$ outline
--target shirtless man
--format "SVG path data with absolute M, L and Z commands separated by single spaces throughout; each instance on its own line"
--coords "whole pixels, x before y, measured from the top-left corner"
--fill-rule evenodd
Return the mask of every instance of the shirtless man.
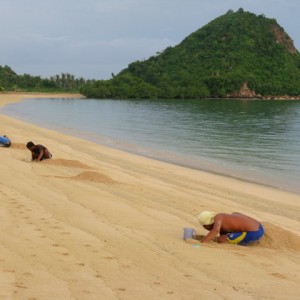
M 208 242 L 214 238 L 219 234 L 216 240 L 220 243 L 229 243 L 233 244 L 246 245 L 260 240 L 264 233 L 264 230 L 262 224 L 250 217 L 240 213 L 235 213 L 229 214 L 221 213 L 217 214 L 207 211 L 203 211 L 198 217 L 199 223 L 206 229 L 210 231 L 202 240 L 201 242 L 204 243 Z
M 36 145 L 32 142 L 28 142 L 26 146 L 31 152 L 32 154 L 32 161 L 40 161 L 45 159 L 49 159 L 53 156 L 52 155 L 47 148 L 42 145 Z

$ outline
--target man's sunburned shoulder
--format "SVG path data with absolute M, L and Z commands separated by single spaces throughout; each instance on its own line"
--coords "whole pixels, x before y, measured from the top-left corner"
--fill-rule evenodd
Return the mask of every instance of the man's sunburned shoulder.
M 216 214 L 214 218 L 216 220 L 214 221 L 219 220 L 225 219 L 232 216 L 232 214 L 223 213 L 219 213 L 217 214 Z

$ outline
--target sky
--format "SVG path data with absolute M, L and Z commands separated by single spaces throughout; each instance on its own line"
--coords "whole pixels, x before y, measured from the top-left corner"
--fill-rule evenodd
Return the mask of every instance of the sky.
M 168 47 L 177 45 L 186 37 L 216 18 L 224 14 L 230 9 L 236 11 L 240 8 L 258 15 L 263 14 L 268 18 L 275 18 L 294 41 L 296 48 L 300 51 L 300 0 L 0 0 L 0 66 L 8 65 L 18 74 L 28 74 L 45 78 L 63 73 L 69 73 L 87 79 L 111 79 L 112 73 L 116 75 L 134 61 L 147 59 Z

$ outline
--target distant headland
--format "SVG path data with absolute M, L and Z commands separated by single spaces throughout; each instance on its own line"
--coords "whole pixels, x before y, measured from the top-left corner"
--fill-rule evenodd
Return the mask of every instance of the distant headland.
M 109 80 L 101 80 L 82 86 L 81 93 L 88 97 L 101 98 L 172 98 L 176 99 L 221 98 L 288 99 L 300 99 L 300 55 L 292 40 L 276 20 L 267 18 L 263 15 L 256 15 L 241 8 L 234 13 L 231 9 L 225 14 L 215 19 L 200 29 L 186 37 L 181 43 L 174 47 L 169 47 L 146 60 L 133 62 L 126 68 Z

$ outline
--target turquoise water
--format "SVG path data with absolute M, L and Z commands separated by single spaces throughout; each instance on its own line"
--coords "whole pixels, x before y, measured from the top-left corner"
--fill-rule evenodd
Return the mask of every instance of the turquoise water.
M 60 131 L 99 143 L 162 160 L 194 168 L 207 170 L 273 186 L 299 193 L 300 171 L 300 101 L 224 100 L 130 100 L 58 99 L 30 99 L 20 103 L 7 105 L 0 110 L 1 113 L 29 122 Z

